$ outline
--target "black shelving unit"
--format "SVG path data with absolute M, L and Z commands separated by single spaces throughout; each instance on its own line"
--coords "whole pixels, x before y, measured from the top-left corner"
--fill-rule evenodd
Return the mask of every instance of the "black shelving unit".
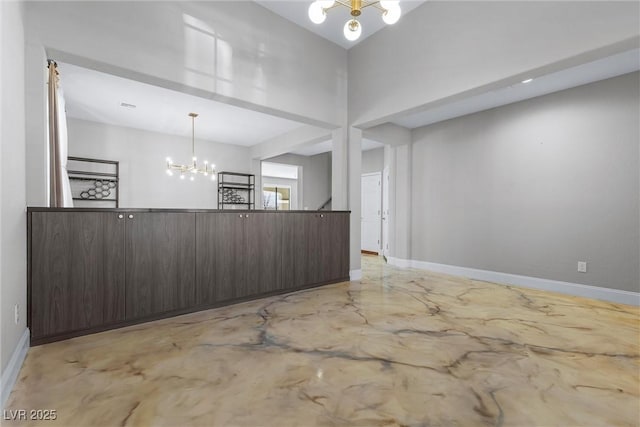
M 218 172 L 218 209 L 234 209 L 238 208 L 251 210 L 255 209 L 255 175 L 235 172 Z
M 116 161 L 68 156 L 68 173 L 75 207 L 119 207 L 119 162 Z

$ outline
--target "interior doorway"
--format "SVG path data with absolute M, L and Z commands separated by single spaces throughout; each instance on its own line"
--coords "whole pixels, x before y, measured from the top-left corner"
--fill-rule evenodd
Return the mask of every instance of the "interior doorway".
M 381 221 L 382 215 L 382 185 L 380 172 L 362 174 L 361 187 L 361 250 L 366 253 L 379 254 L 381 251 L 381 237 L 382 225 Z
M 292 195 L 291 186 L 265 183 L 263 186 L 263 206 L 265 210 L 291 210 Z
M 302 166 L 280 163 L 261 161 L 261 168 L 262 196 L 262 208 L 265 210 L 295 210 L 299 209 L 299 201 L 302 197 L 301 193 L 302 187 L 301 183 L 302 173 Z

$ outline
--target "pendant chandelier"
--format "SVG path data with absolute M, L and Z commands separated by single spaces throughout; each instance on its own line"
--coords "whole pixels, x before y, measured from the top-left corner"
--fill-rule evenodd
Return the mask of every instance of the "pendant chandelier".
M 185 179 L 188 175 L 190 181 L 194 181 L 196 175 L 201 174 L 205 176 L 211 176 L 212 181 L 216 180 L 215 171 L 215 164 L 210 164 L 205 160 L 202 167 L 198 167 L 196 154 L 195 153 L 195 118 L 199 115 L 196 113 L 188 113 L 192 121 L 192 162 L 184 165 L 174 163 L 170 157 L 166 158 L 167 166 L 166 173 L 171 176 L 177 171 L 180 173 L 180 179 Z
M 354 41 L 358 39 L 362 32 L 362 26 L 357 18 L 361 15 L 361 10 L 367 7 L 373 6 L 381 11 L 383 21 L 389 25 L 395 24 L 400 19 L 401 11 L 398 0 L 382 0 L 378 1 L 364 0 L 315 0 L 309 7 L 308 13 L 311 21 L 316 24 L 320 24 L 325 21 L 328 10 L 341 6 L 348 7 L 351 11 L 351 18 L 346 22 L 343 29 L 345 38 L 350 41 Z

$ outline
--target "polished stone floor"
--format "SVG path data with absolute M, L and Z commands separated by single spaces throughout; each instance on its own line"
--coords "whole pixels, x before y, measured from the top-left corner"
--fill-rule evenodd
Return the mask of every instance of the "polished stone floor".
M 48 426 L 395 426 L 637 426 L 640 422 L 640 316 L 638 308 L 500 285 L 421 271 L 387 266 L 376 257 L 363 258 L 364 277 L 361 282 L 342 283 L 31 348 L 6 410 L 56 409 L 57 420 L 39 422 Z M 36 422 L 7 423 L 32 426 Z

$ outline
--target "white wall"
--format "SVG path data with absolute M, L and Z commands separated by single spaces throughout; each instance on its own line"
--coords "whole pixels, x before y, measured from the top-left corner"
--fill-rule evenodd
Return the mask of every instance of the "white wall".
M 46 175 L 45 122 L 36 116 L 44 103 L 42 72 L 45 56 L 127 78 L 295 120 L 329 130 L 346 123 L 347 81 L 347 50 L 303 29 L 253 2 L 195 2 L 183 1 L 151 2 L 27 1 L 27 108 L 33 115 L 28 127 L 27 140 L 28 172 L 27 177 L 28 199 L 31 206 L 46 206 Z
M 18 2 L 0 2 L 0 92 L 1 96 L 0 123 L 1 148 L 0 153 L 0 194 L 0 279 L 1 365 L 3 374 L 21 336 L 26 328 L 26 225 L 25 150 L 24 42 L 23 4 Z M 14 304 L 19 304 L 20 319 L 17 325 L 14 321 Z
M 638 72 L 428 126 L 414 131 L 412 179 L 413 183 L 412 235 L 411 258 L 417 260 L 640 292 L 639 157 L 640 77 Z M 588 273 L 577 273 L 577 261 L 588 261 Z
M 385 148 L 381 147 L 376 149 L 368 150 L 362 152 L 362 174 L 369 173 L 377 172 L 381 172 L 384 167 L 384 149 Z
M 136 208 L 200 208 L 213 209 L 217 208 L 217 183 L 201 176 L 193 182 L 179 179 L 177 175 L 171 176 L 166 175 L 166 157 L 170 157 L 177 163 L 185 163 L 191 159 L 191 139 L 169 135 L 75 119 L 68 119 L 69 155 L 119 161 L 121 182 L 120 191 L 120 206 Z M 250 164 L 249 148 L 234 145 L 214 143 L 196 139 L 196 154 L 198 158 L 215 164 L 217 171 L 228 171 L 250 173 Z
M 49 206 L 49 171 L 47 113 L 47 84 L 48 78 L 47 57 L 43 46 L 27 42 L 25 52 L 25 81 L 29 82 L 25 88 L 25 103 L 26 109 L 29 113 L 29 118 L 26 122 L 25 134 L 26 138 L 26 153 L 27 175 L 26 180 L 27 206 Z
M 608 46 L 640 35 L 640 2 L 588 1 L 525 1 L 519 2 L 497 1 L 429 1 L 402 17 L 398 24 L 383 29 L 349 50 L 349 118 L 352 125 L 374 124 L 377 120 L 467 91 L 575 57 L 589 51 Z
M 302 190 L 299 194 L 298 205 L 300 209 L 316 210 L 331 197 L 332 193 L 331 191 L 332 173 L 331 153 L 324 153 L 312 156 L 303 156 L 291 154 L 286 154 L 267 159 L 270 162 L 302 166 L 302 176 L 298 178 L 302 183 Z M 267 182 L 266 177 L 262 181 Z
M 188 91 L 240 105 L 308 120 L 309 124 L 340 125 L 346 113 L 346 50 L 290 22 L 253 2 L 245 1 L 194 2 L 188 1 L 166 1 L 154 2 L 28 1 L 29 37 L 45 46 L 49 54 L 73 63 L 73 58 L 83 63 L 76 65 L 96 65 L 105 67 L 104 71 L 175 89 Z

